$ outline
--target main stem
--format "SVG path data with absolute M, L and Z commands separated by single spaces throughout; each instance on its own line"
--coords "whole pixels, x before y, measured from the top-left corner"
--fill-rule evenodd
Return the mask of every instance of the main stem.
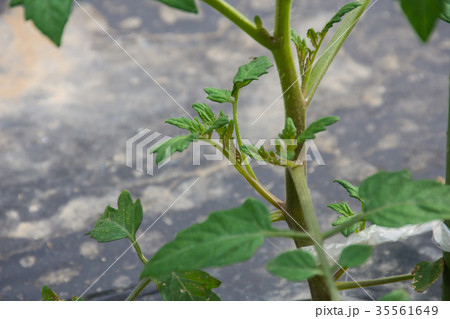
M 444 264 L 444 268 L 442 278 L 442 301 L 450 301 L 450 252 L 443 252 Z M 449 79 L 449 99 L 448 122 L 447 135 L 446 166 L 446 185 L 450 185 L 450 77 Z M 450 228 L 450 220 L 443 221 L 446 226 Z
M 285 108 L 285 118 L 289 117 L 293 120 L 298 132 L 302 132 L 306 126 L 306 106 L 301 92 L 297 74 L 291 50 L 290 37 L 290 9 L 292 0 L 278 0 L 276 4 L 276 14 L 275 21 L 274 38 L 276 42 L 276 47 L 272 52 L 277 68 L 282 89 Z M 288 214 L 285 218 L 291 230 L 302 231 L 307 228 L 294 184 L 287 168 L 286 171 L 286 210 Z M 298 247 L 305 246 L 306 242 L 296 241 Z M 306 172 L 306 165 L 303 170 Z
M 294 60 L 291 49 L 290 30 L 290 17 L 292 0 L 276 0 L 275 24 L 273 37 L 275 42 L 275 47 L 271 50 L 276 64 L 282 89 L 285 108 L 285 118 L 290 117 L 293 121 L 299 133 L 303 131 L 306 127 L 306 112 L 307 108 L 306 103 L 301 91 L 299 80 L 294 63 Z M 285 219 L 291 230 L 300 231 L 309 231 L 305 221 L 304 212 L 298 196 L 295 184 L 288 169 L 286 169 L 286 199 L 285 206 L 286 214 Z M 327 283 L 324 277 L 318 276 L 308 279 L 311 295 L 313 300 L 332 300 L 332 294 L 327 287 Z M 295 243 L 298 248 L 311 244 L 311 242 L 299 239 L 295 239 Z M 306 164 L 299 169 L 302 171 L 302 177 L 306 184 Z M 305 200 L 310 200 L 310 194 L 307 192 L 303 195 Z M 303 157 L 304 153 L 299 155 Z
M 304 218 L 308 229 L 307 232 L 313 240 L 315 248 L 323 274 L 315 280 L 321 280 L 322 285 L 321 291 L 327 299 L 334 300 L 340 300 L 339 296 L 329 264 L 326 254 L 326 252 L 323 247 L 323 239 L 310 196 L 305 196 L 310 193 L 304 176 L 302 168 L 298 167 L 289 169 L 289 172 L 295 184 L 297 193 L 298 193 L 304 214 Z

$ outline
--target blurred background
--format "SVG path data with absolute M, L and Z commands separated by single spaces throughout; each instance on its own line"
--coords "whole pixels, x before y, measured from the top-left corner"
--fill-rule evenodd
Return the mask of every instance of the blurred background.
M 239 65 L 247 63 L 251 57 L 271 54 L 206 5 L 199 2 L 200 13 L 196 15 L 179 12 L 154 1 L 88 0 L 75 5 L 64 34 L 61 48 L 57 48 L 37 31 L 31 22 L 25 22 L 22 8 L 7 9 L 7 0 L 0 1 L 0 300 L 40 300 L 42 285 L 47 284 L 64 298 L 82 294 L 87 300 L 123 300 L 137 283 L 142 264 L 131 249 L 120 258 L 129 245 L 127 239 L 101 245 L 84 234 L 91 229 L 108 204 L 117 207 L 117 199 L 122 189 L 128 189 L 134 198 L 141 198 L 145 212 L 140 234 L 168 210 L 138 241 L 148 258 L 179 231 L 206 218 L 209 212 L 238 206 L 248 197 L 259 197 L 227 163 L 202 159 L 200 166 L 193 166 L 192 149 L 174 155 L 168 164 L 149 175 L 126 166 L 126 141 L 145 128 L 169 136 L 179 135 L 182 131 L 163 123 L 166 118 L 184 116 L 183 108 L 194 115 L 191 104 L 205 101 L 204 87 L 231 88 L 232 79 Z M 380 170 L 410 169 L 415 178 L 436 178 L 444 176 L 450 42 L 448 24 L 439 22 L 429 44 L 421 44 L 403 16 L 396 1 L 378 0 L 363 16 L 331 67 L 309 108 L 308 123 L 323 116 L 338 115 L 342 120 L 314 140 L 326 165 L 309 162 L 309 181 L 314 203 L 323 229 L 328 228 L 337 216 L 325 205 L 346 200 L 357 210 L 359 206 L 332 180 L 345 179 L 357 185 L 366 177 Z M 223 282 L 215 292 L 224 300 L 288 300 L 309 299 L 306 283 L 292 283 L 273 276 L 265 270 L 265 264 L 283 250 L 295 248 L 289 240 L 270 240 L 250 261 L 221 269 L 207 270 Z M 275 138 L 284 126 L 282 101 L 274 102 L 282 93 L 273 67 L 270 72 L 241 93 L 239 113 L 242 135 L 254 143 L 260 138 Z M 436 260 L 442 253 L 431 243 L 431 232 L 402 241 L 378 246 L 368 264 L 349 272 L 355 280 L 407 273 L 421 260 Z M 310 27 L 320 29 L 346 1 L 294 1 L 293 26 L 302 37 Z M 272 30 L 273 0 L 229 1 L 249 17 L 260 15 L 266 28 Z M 283 169 L 267 166 L 254 166 L 262 183 L 280 198 L 284 198 Z M 366 289 L 374 299 L 398 286 L 407 289 L 414 300 L 438 300 L 440 293 L 439 281 L 425 294 L 414 293 L 407 282 Z M 357 290 L 342 292 L 345 299 L 372 300 L 366 293 Z M 160 300 L 159 295 L 152 283 L 143 291 L 142 300 Z M 193 183 L 192 187 L 169 209 L 174 201 Z M 210 103 L 217 113 L 222 106 Z M 168 96 L 155 81 L 173 97 Z

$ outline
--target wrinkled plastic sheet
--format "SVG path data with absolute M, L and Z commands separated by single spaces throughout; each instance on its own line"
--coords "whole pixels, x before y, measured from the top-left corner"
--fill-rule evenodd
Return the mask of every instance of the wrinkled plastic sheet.
M 386 243 L 403 241 L 410 237 L 419 235 L 428 232 L 433 231 L 432 241 L 438 248 L 444 251 L 450 252 L 450 229 L 445 225 L 443 221 L 435 221 L 417 225 L 409 225 L 399 228 L 390 228 L 373 225 L 358 233 L 353 234 L 347 238 L 346 242 L 338 243 L 325 243 L 324 247 L 330 260 L 335 262 L 339 260 L 339 257 L 343 249 L 347 246 L 357 244 L 361 244 L 373 246 L 377 246 Z M 316 255 L 314 247 L 310 246 L 303 249 L 315 255 Z
M 443 221 L 439 221 L 434 225 L 433 230 L 433 241 L 436 246 L 442 250 L 448 252 L 450 252 L 450 229 L 445 225 Z

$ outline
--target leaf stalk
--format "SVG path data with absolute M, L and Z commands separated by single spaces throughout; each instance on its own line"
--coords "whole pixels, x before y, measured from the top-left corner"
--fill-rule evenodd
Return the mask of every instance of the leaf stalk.
M 270 36 L 265 29 L 256 27 L 256 24 L 251 21 L 246 17 L 238 10 L 232 6 L 228 2 L 221 0 L 202 0 L 207 4 L 215 9 L 230 20 L 237 26 L 245 32 L 257 42 L 266 48 L 272 50 L 275 45 L 273 41 Z
M 232 103 L 233 111 L 233 120 L 235 132 L 239 150 L 240 150 L 243 145 L 242 139 L 241 138 L 239 125 L 238 120 L 237 106 L 238 102 L 239 94 L 239 90 L 238 88 L 234 94 L 234 98 Z M 252 169 L 250 164 L 244 152 L 240 152 L 242 157 L 242 160 L 246 169 L 249 174 L 253 179 L 258 180 Z
M 151 281 L 151 279 L 149 278 L 145 278 L 141 279 L 137 286 L 136 286 L 125 300 L 126 301 L 134 301 L 136 298 L 142 291 Z
M 336 283 L 338 290 L 343 290 L 354 289 L 364 287 L 368 287 L 381 285 L 393 283 L 398 282 L 412 280 L 414 275 L 410 274 L 404 274 L 404 275 L 385 277 L 375 279 L 353 282 L 338 282 Z
M 144 256 L 140 247 L 136 239 L 135 238 L 132 242 L 133 246 L 134 247 L 139 258 L 144 265 L 148 262 L 148 261 L 145 256 Z

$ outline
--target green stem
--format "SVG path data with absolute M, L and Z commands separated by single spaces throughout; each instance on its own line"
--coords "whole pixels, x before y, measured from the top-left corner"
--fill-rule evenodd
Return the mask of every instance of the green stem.
M 349 268 L 347 267 L 343 267 L 345 268 L 339 268 L 336 272 L 333 277 L 336 282 Z
M 239 150 L 240 150 L 243 145 L 242 139 L 241 138 L 239 125 L 238 120 L 237 106 L 238 102 L 239 92 L 239 88 L 234 94 L 234 99 L 232 103 L 233 109 L 233 120 L 235 132 Z M 250 175 L 250 176 L 256 180 L 258 180 L 251 167 L 251 166 L 247 160 L 245 153 L 241 152 L 242 160 L 247 171 Z
M 274 33 L 274 38 L 277 46 L 271 50 L 274 57 L 279 75 L 285 104 L 285 115 L 293 120 L 299 134 L 305 129 L 306 119 L 306 104 L 300 88 L 299 79 L 295 66 L 291 48 L 290 15 L 292 0 L 277 0 L 276 5 Z
M 134 247 L 139 258 L 144 265 L 148 262 L 148 261 L 143 254 L 141 248 L 135 238 L 133 242 L 133 247 Z
M 299 135 L 306 127 L 306 103 L 301 90 L 292 54 L 291 47 L 290 19 L 292 0 L 276 0 L 276 7 L 274 29 L 274 38 L 276 45 L 272 52 L 278 72 L 282 91 L 285 110 L 285 118 L 290 117 L 293 121 Z M 296 231 L 300 231 L 308 230 L 304 217 L 303 209 L 297 194 L 296 187 L 288 169 L 285 170 L 286 184 L 285 219 L 290 229 Z M 316 276 L 309 279 L 308 282 L 311 294 L 313 300 L 330 300 L 331 296 L 326 280 L 321 276 Z M 311 245 L 311 240 L 305 240 L 295 239 L 295 243 L 298 248 L 309 245 Z M 299 169 L 302 170 L 304 181 L 306 184 L 306 164 Z M 300 159 L 303 163 L 306 155 L 302 152 Z M 310 200 L 309 192 L 303 195 Z
M 136 286 L 130 294 L 126 299 L 125 301 L 132 301 L 136 299 L 136 298 L 145 287 L 151 282 L 151 278 L 143 278 L 145 279 L 141 279 L 137 286 Z M 134 247 L 139 258 L 144 265 L 148 263 L 148 261 L 145 256 L 144 256 L 140 247 L 136 239 L 134 239 L 133 243 L 133 247 Z
M 143 278 L 133 290 L 125 300 L 126 301 L 132 301 L 136 299 L 136 298 L 142 291 L 151 281 L 151 279 L 149 278 Z
M 343 290 L 354 289 L 364 287 L 368 287 L 387 284 L 398 282 L 412 280 L 414 275 L 410 274 L 406 274 L 404 275 L 395 276 L 389 277 L 385 277 L 376 279 L 360 281 L 356 282 L 338 282 L 336 283 L 338 290 Z
M 274 47 L 274 43 L 270 37 L 265 31 L 264 29 L 258 29 L 256 25 L 247 18 L 240 12 L 235 8 L 225 1 L 221 0 L 202 0 L 207 4 L 215 9 L 230 20 L 250 36 L 257 42 L 263 46 L 270 50 Z
M 444 268 L 442 278 L 442 301 L 450 301 L 450 252 L 443 252 Z M 449 98 L 448 121 L 447 136 L 446 165 L 446 185 L 450 185 L 450 77 L 449 79 Z M 450 220 L 443 221 L 446 226 L 450 228 Z
M 339 300 L 340 298 L 332 275 L 331 270 L 323 245 L 323 239 L 318 222 L 316 217 L 311 199 L 309 195 L 309 190 L 301 168 L 291 168 L 289 171 L 293 179 L 298 195 L 298 197 L 303 208 L 305 221 L 308 228 L 308 232 L 314 242 L 315 249 L 323 272 L 322 277 L 326 285 L 327 292 L 331 300 Z
M 278 71 L 285 107 L 285 117 L 291 118 L 300 134 L 306 127 L 306 106 L 300 88 L 291 50 L 290 39 L 290 6 L 293 0 L 278 0 L 276 3 L 275 27 L 274 36 L 278 47 L 272 52 Z M 301 231 L 306 228 L 301 206 L 298 199 L 294 184 L 287 168 L 286 171 L 286 210 L 289 215 L 284 217 L 291 230 Z M 299 241 L 295 241 L 298 248 L 306 245 L 310 245 L 310 241 L 305 242 Z M 305 177 L 306 179 L 306 165 L 304 165 Z
M 283 210 L 283 202 L 269 191 L 256 180 L 251 177 L 243 167 L 234 160 L 230 158 L 230 154 L 219 144 L 213 140 L 209 139 L 202 139 L 201 140 L 205 141 L 213 146 L 217 149 L 233 164 L 236 169 L 246 180 L 259 194 L 277 209 Z
M 350 218 L 345 222 L 344 223 L 337 226 L 330 230 L 323 233 L 323 238 L 325 239 L 333 236 L 348 228 L 353 225 L 357 223 L 365 220 L 365 216 L 361 213 L 353 216 Z

